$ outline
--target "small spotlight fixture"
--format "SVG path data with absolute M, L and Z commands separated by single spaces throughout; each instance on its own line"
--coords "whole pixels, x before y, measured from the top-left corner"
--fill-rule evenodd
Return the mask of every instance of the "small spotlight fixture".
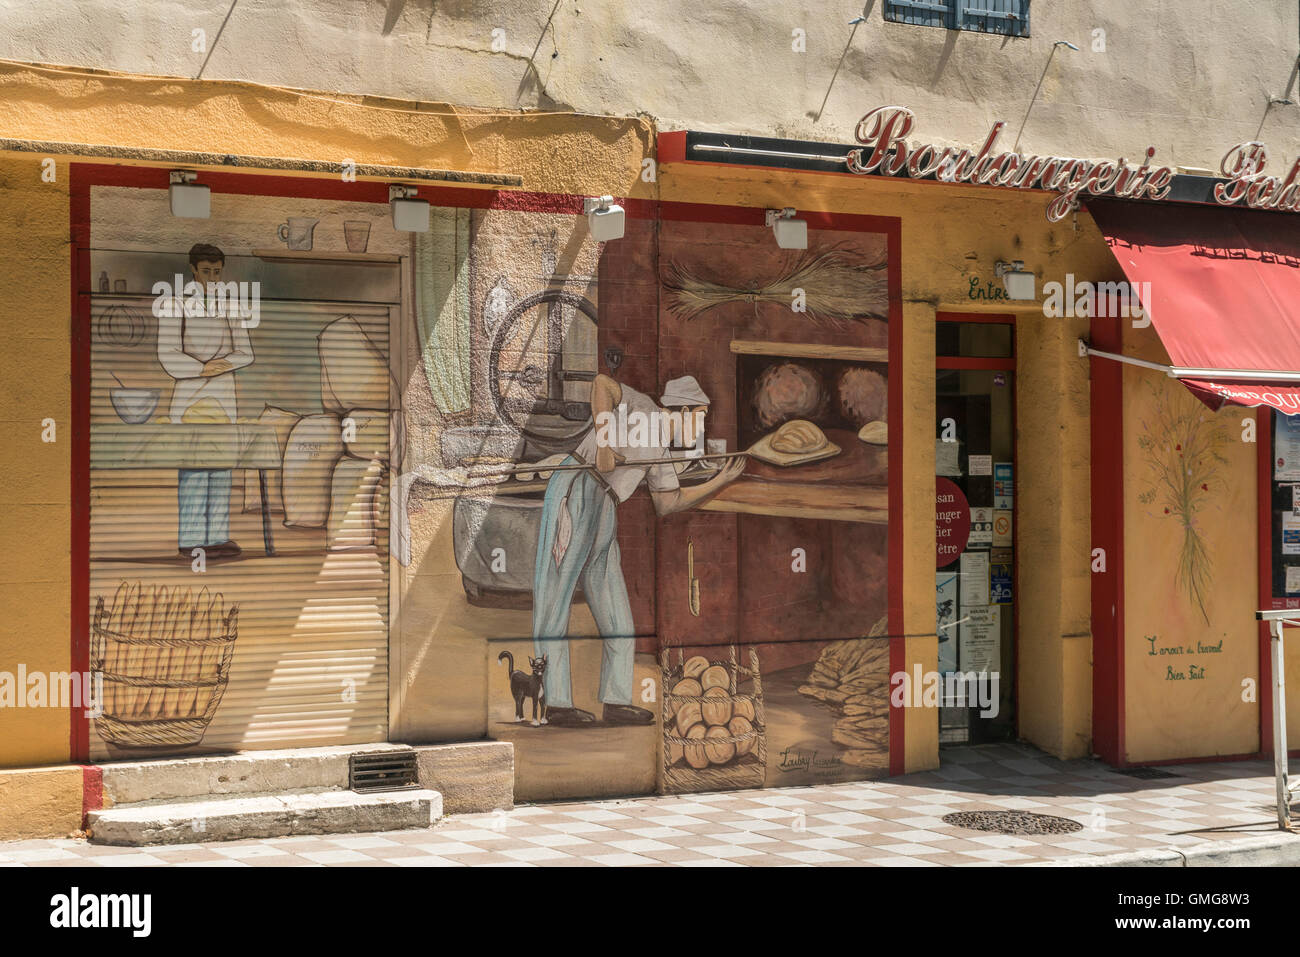
M 418 190 L 414 187 L 398 184 L 390 184 L 389 188 L 390 204 L 393 228 L 398 231 L 409 232 L 427 232 L 430 227 L 430 203 L 424 199 L 413 198 Z
M 169 172 L 169 201 L 170 211 L 173 216 L 181 218 L 210 218 L 210 187 L 196 183 L 197 173 L 191 171 L 176 170 Z
M 623 238 L 625 231 L 625 210 L 620 206 L 613 203 L 613 196 L 605 195 L 597 198 L 584 198 L 584 212 L 587 217 L 592 238 L 600 243 Z
M 1024 270 L 1024 261 L 1017 260 L 1012 262 L 998 261 L 995 265 L 995 275 L 1003 280 L 1004 287 L 1009 300 L 1032 300 L 1036 299 L 1035 290 L 1035 277 L 1033 273 Z
M 779 248 L 786 249 L 808 249 L 807 230 L 807 221 L 795 219 L 795 210 L 792 206 L 781 209 L 767 209 L 765 213 L 765 224 L 772 228 Z

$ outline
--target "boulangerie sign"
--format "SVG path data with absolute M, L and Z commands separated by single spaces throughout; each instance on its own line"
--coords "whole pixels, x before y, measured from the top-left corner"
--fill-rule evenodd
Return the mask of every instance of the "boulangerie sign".
M 869 111 L 857 124 L 855 138 L 863 146 L 850 151 L 845 160 L 850 172 L 924 178 L 933 175 L 946 182 L 964 182 L 1008 188 L 1052 190 L 1060 194 L 1048 205 L 1047 218 L 1056 223 L 1078 207 L 1080 194 L 1136 199 L 1163 200 L 1169 195 L 1175 171 L 1171 166 L 1152 166 L 1156 147 L 1147 147 L 1140 165 L 1134 166 L 1122 157 L 1115 161 L 1095 161 L 1069 157 L 1030 155 L 995 149 L 1007 123 L 996 120 L 979 150 L 919 143 L 909 147 L 906 141 L 915 124 L 915 114 L 905 107 L 885 106 Z M 1252 141 L 1232 146 L 1221 162 L 1221 174 L 1229 180 L 1214 187 L 1215 202 L 1227 206 L 1242 204 L 1259 209 L 1300 211 L 1300 158 L 1295 161 L 1285 179 L 1263 175 L 1268 152 L 1263 143 Z

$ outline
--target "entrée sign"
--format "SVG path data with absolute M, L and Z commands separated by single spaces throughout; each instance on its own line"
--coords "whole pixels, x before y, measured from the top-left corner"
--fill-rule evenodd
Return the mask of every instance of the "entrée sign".
M 1070 157 L 1034 156 L 994 150 L 1006 123 L 995 122 L 979 151 L 922 144 L 909 149 L 905 139 L 914 127 L 915 115 L 905 107 L 887 106 L 871 110 L 858 122 L 854 138 L 864 146 L 850 151 L 845 160 L 850 171 L 859 174 L 877 173 L 923 178 L 933 174 L 945 182 L 967 182 L 1008 188 L 1053 190 L 1061 193 L 1048 205 L 1047 218 L 1056 223 L 1077 208 L 1081 192 L 1125 198 L 1161 200 L 1168 196 L 1175 171 L 1172 167 L 1150 165 L 1156 148 L 1148 147 L 1141 165 L 1133 168 L 1126 159 L 1096 162 Z M 1268 154 L 1263 143 L 1251 141 L 1232 147 L 1223 158 L 1220 171 L 1230 182 L 1217 184 L 1212 192 L 1220 205 L 1235 205 L 1243 201 L 1251 208 L 1300 211 L 1300 157 L 1284 180 L 1262 174 Z

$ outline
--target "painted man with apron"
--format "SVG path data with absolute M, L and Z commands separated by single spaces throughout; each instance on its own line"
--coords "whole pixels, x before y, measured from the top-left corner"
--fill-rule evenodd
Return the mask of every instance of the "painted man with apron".
M 175 381 L 169 416 L 172 423 L 235 423 L 237 414 L 234 372 L 255 360 L 248 332 L 237 309 L 223 309 L 205 308 L 187 316 L 184 308 L 174 308 L 158 318 L 158 360 Z M 231 558 L 240 554 L 240 547 L 229 538 L 231 470 L 227 469 L 181 469 L 178 473 L 178 552 L 188 558 L 195 547 L 202 547 L 207 558 Z M 188 253 L 193 280 L 204 290 L 221 281 L 225 254 L 213 245 L 195 244 Z M 178 300 L 182 290 L 175 290 Z
M 649 397 L 604 375 L 598 375 L 592 385 L 591 406 L 593 425 L 564 464 L 590 464 L 595 468 L 553 472 L 545 493 L 534 576 L 533 625 L 535 655 L 548 659 L 544 677 L 545 721 L 556 726 L 594 725 L 597 716 L 572 705 L 568 631 L 571 599 L 579 581 L 603 642 L 598 694 L 604 723 L 644 725 L 653 722 L 653 712 L 633 705 L 635 633 L 617 538 L 617 506 L 628 499 L 644 480 L 658 516 L 686 510 L 702 505 L 744 471 L 744 458 L 731 459 L 710 480 L 682 489 L 672 463 L 657 462 L 703 442 L 702 425 L 709 401 L 693 376 L 670 380 L 658 405 Z M 675 412 L 665 433 L 659 426 L 668 410 Z M 599 428 L 610 421 L 630 423 L 630 427 Z

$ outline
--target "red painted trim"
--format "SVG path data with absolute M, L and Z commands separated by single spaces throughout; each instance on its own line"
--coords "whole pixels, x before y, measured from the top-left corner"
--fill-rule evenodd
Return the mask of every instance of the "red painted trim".
M 1107 762 L 1122 767 L 1126 759 L 1123 642 L 1124 591 L 1122 363 L 1094 357 L 1090 360 L 1091 444 L 1091 547 L 1085 559 L 1091 568 L 1091 549 L 1105 549 L 1106 572 L 1091 572 L 1091 620 L 1093 647 L 1092 722 L 1092 750 Z M 1090 339 L 1095 348 L 1117 353 L 1122 351 L 1121 324 L 1106 317 L 1094 317 L 1090 323 Z
M 890 636 L 890 676 L 907 670 L 904 601 L 904 529 L 902 520 L 904 496 L 902 469 L 904 451 L 903 408 L 903 326 L 901 280 L 902 228 L 901 220 L 862 216 L 846 216 L 842 218 L 861 224 L 854 227 L 887 233 L 887 277 L 890 303 L 889 320 L 889 346 L 890 372 L 888 386 L 888 457 L 893 466 L 889 470 L 889 514 L 894 517 L 889 524 L 889 583 L 888 632 Z M 891 775 L 903 774 L 906 769 L 906 709 L 889 707 L 889 766 Z
M 89 812 L 102 809 L 104 805 L 103 800 L 103 788 L 102 769 L 95 765 L 83 765 L 83 804 L 82 827 L 86 828 L 86 817 Z
M 1012 357 L 957 357 L 945 356 L 936 358 L 936 369 L 968 370 L 1014 371 L 1016 367 L 1016 360 Z
M 1265 406 L 1256 409 L 1257 474 L 1258 608 L 1263 609 L 1273 607 L 1272 583 L 1273 579 L 1272 556 L 1272 451 L 1273 411 Z M 1261 753 L 1273 754 L 1271 633 L 1267 622 L 1258 622 L 1258 692 Z
M 71 376 L 70 467 L 71 522 L 70 535 L 71 632 L 70 639 L 70 670 L 87 675 L 90 666 L 89 551 L 90 495 L 89 481 L 90 423 L 90 300 L 78 294 L 80 289 L 90 289 L 89 236 L 89 190 L 80 164 L 72 164 L 69 171 L 70 187 L 70 216 L 71 294 L 70 309 Z M 69 755 L 72 762 L 85 762 L 89 756 L 89 722 L 83 702 L 76 702 L 70 711 Z
M 656 153 L 659 164 L 681 162 L 686 162 L 686 155 L 687 131 L 660 132 L 657 137 Z

